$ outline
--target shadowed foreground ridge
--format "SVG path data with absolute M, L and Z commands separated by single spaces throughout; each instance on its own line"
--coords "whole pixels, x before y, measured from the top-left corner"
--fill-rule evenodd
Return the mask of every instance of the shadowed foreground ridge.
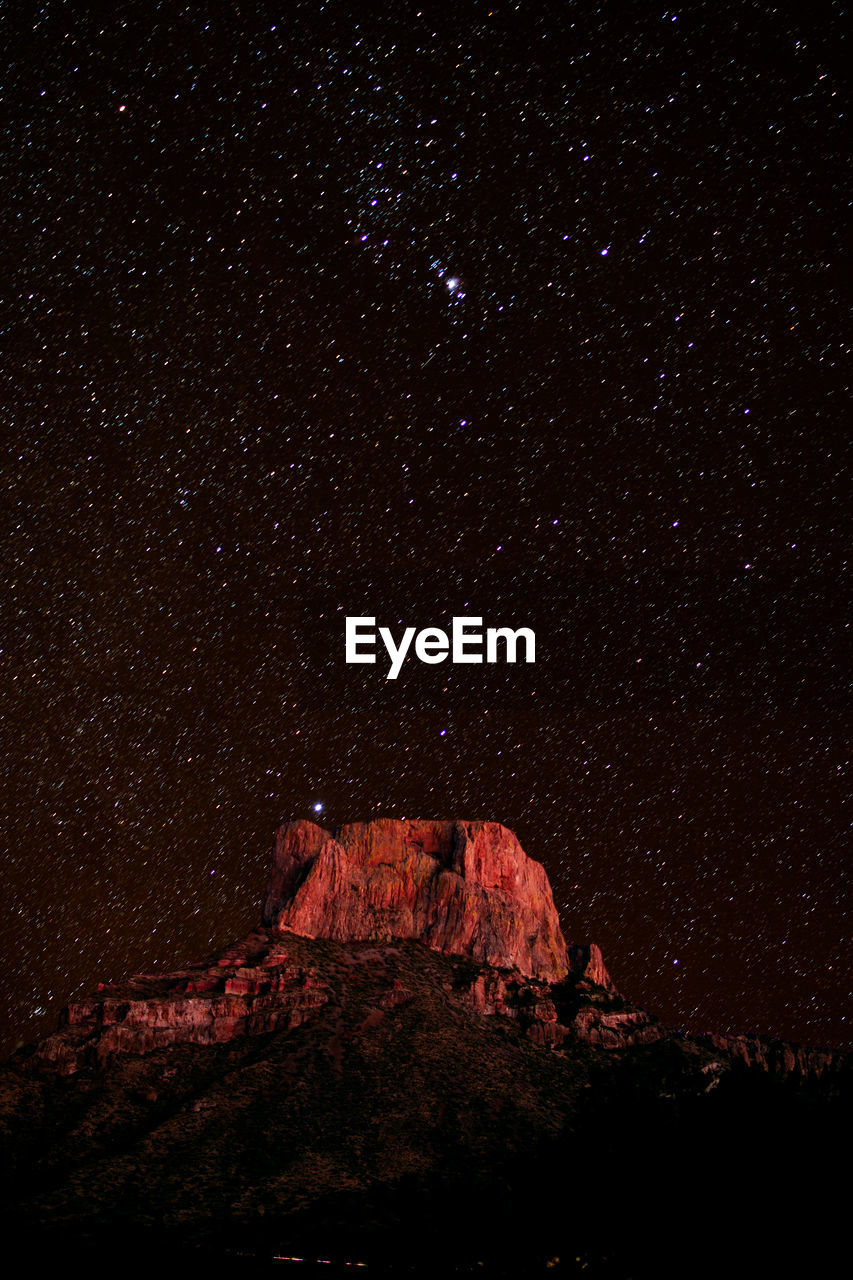
M 667 1029 L 616 991 L 595 944 L 565 944 L 545 871 L 498 822 L 382 821 L 346 825 L 333 834 L 307 821 L 278 829 L 261 922 L 247 937 L 208 959 L 105 986 L 64 1010 L 58 1032 L 17 1053 L 0 1075 L 7 1236 L 24 1241 L 37 1231 L 46 1255 L 108 1258 L 114 1249 L 176 1255 L 263 1270 L 277 1254 L 367 1262 L 370 1268 L 420 1266 L 436 1276 L 462 1262 L 495 1274 L 662 1275 L 716 1273 L 737 1243 L 740 1270 L 762 1271 L 773 1256 L 811 1266 L 832 1233 L 840 1192 L 829 1172 L 841 1154 L 849 1103 L 849 1060 L 843 1055 L 749 1037 L 689 1037 Z

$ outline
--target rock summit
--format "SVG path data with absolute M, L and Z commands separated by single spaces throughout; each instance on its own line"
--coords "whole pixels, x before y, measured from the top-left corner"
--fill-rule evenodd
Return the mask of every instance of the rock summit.
M 277 831 L 262 923 L 274 932 L 345 941 L 389 941 L 393 939 L 418 939 L 436 951 L 465 956 L 495 968 L 512 969 L 528 977 L 554 982 L 566 976 L 571 966 L 544 866 L 527 856 L 513 833 L 497 822 L 382 820 L 347 824 L 333 834 L 308 821 L 287 822 Z

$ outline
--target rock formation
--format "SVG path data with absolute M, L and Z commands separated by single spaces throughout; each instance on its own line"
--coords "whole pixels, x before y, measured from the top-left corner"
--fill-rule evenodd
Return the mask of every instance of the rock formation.
M 615 1048 L 652 1041 L 662 1034 L 655 1018 L 624 1003 L 610 979 L 597 945 L 565 946 L 545 869 L 525 854 L 512 832 L 493 822 L 383 820 L 345 825 L 334 835 L 307 820 L 283 824 L 276 833 L 261 925 L 249 937 L 210 958 L 161 975 L 137 975 L 125 983 L 101 985 L 93 996 L 71 1003 L 61 1014 L 59 1031 L 37 1043 L 27 1060 L 65 1075 L 106 1064 L 116 1053 L 146 1054 L 178 1044 L 211 1045 L 294 1028 L 313 1017 L 330 996 L 316 970 L 294 962 L 288 939 L 294 936 L 350 943 L 418 941 L 437 951 L 468 960 L 475 967 L 454 978 L 454 991 L 461 1002 L 476 1013 L 512 1018 L 534 1043 L 557 1049 L 575 1041 Z M 383 997 L 383 1005 L 401 1001 L 394 989 Z
M 65 1075 L 103 1067 L 117 1054 L 143 1055 L 178 1045 L 206 1046 L 290 1030 L 314 1019 L 334 996 L 319 964 L 311 964 L 311 951 L 294 949 L 296 937 L 378 946 L 410 941 L 466 962 L 454 969 L 453 998 L 475 1014 L 511 1020 L 528 1041 L 562 1052 L 583 1045 L 612 1051 L 652 1044 L 669 1034 L 652 1015 L 625 1000 L 611 980 L 597 944 L 565 944 L 545 870 L 523 852 L 514 834 L 496 822 L 380 820 L 346 825 L 333 834 L 308 821 L 285 823 L 276 833 L 261 924 L 245 939 L 208 958 L 164 974 L 138 975 L 121 984 L 100 984 L 96 993 L 66 1006 L 58 1030 L 24 1052 L 20 1061 Z M 833 1064 L 831 1053 L 741 1037 L 705 1036 L 694 1041 L 712 1053 L 711 1082 L 736 1059 L 780 1076 L 819 1076 Z M 384 1009 L 411 997 L 393 986 L 379 998 Z
M 33 1063 L 49 1066 L 62 1074 L 72 1074 L 83 1068 L 103 1067 L 115 1054 L 146 1054 L 178 1044 L 211 1045 L 272 1032 L 292 1030 L 313 1016 L 328 1001 L 329 993 L 311 969 L 294 962 L 286 949 L 258 929 L 241 942 L 230 947 L 221 954 L 165 974 L 139 974 L 123 983 L 100 984 L 92 996 L 72 1002 L 61 1012 L 58 1032 L 39 1041 L 33 1049 Z
M 179 1255 L 204 1270 L 200 1248 L 216 1261 L 291 1256 L 397 1259 L 410 1276 L 414 1256 L 493 1265 L 492 1275 L 551 1273 L 559 1256 L 601 1265 L 588 1274 L 633 1275 L 637 1248 L 657 1278 L 668 1273 L 659 1246 L 683 1222 L 670 1250 L 674 1276 L 697 1239 L 708 1240 L 746 1203 L 754 1214 L 754 1184 L 770 1187 L 761 1247 L 787 1193 L 790 1217 L 802 1210 L 802 1190 L 787 1168 L 835 1168 L 838 1105 L 849 1090 L 849 1067 L 842 1056 L 744 1037 L 690 1037 L 668 1030 L 617 992 L 596 945 L 564 943 L 545 872 L 498 823 L 382 821 L 327 831 L 309 822 L 288 823 L 277 832 L 262 921 L 247 937 L 206 960 L 108 985 L 66 1007 L 56 1033 L 18 1052 L 0 1074 L 0 1182 L 5 1181 L 0 1219 L 6 1240 L 49 1251 L 59 1267 L 89 1244 L 98 1258 L 114 1259 L 146 1241 L 152 1266 Z M 444 1227 L 450 1220 L 466 1237 L 462 1245 Z M 670 1216 L 649 1232 L 662 1203 Z M 785 1138 L 762 1162 L 761 1146 Z M 821 1206 L 829 1195 L 823 1182 L 813 1196 Z M 730 1157 L 741 1144 L 750 1160 Z
M 274 933 L 294 932 L 304 936 L 346 940 L 418 939 L 434 949 L 545 980 L 561 979 L 569 971 L 569 961 L 544 867 L 526 856 L 513 833 L 496 822 L 382 820 L 344 825 L 335 836 L 306 821 L 285 824 L 278 830 L 263 917 Z

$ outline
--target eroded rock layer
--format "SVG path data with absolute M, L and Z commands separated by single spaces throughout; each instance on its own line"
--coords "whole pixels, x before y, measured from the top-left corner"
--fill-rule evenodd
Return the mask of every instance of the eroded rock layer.
M 72 1002 L 62 1011 L 58 1032 L 39 1041 L 32 1049 L 32 1064 L 47 1066 L 63 1074 L 104 1066 L 115 1054 L 142 1055 L 180 1044 L 213 1045 L 276 1031 L 290 1031 L 312 1018 L 329 998 L 329 992 L 313 970 L 295 962 L 287 950 L 260 929 L 218 955 L 164 974 L 139 974 L 122 983 L 100 984 L 94 995 Z

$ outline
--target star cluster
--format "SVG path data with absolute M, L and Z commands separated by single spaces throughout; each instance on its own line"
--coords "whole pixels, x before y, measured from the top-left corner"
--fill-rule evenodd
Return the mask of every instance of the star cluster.
M 292 3 L 285 10 L 117 3 L 106 14 L 52 1 L 4 18 L 7 59 L 1 173 L 7 283 L 0 305 L 4 359 L 2 663 L 5 1045 L 45 1032 L 69 995 L 133 969 L 179 962 L 226 942 L 255 920 L 275 823 L 308 816 L 329 825 L 378 815 L 499 819 L 547 866 L 567 936 L 599 942 L 619 987 L 675 1025 L 849 1044 L 844 783 L 849 660 L 843 587 L 848 545 L 842 271 L 846 108 L 839 86 L 840 4 L 817 16 L 734 2 L 655 9 L 643 3 L 429 6 Z M 398 681 L 344 661 L 344 617 L 375 614 L 380 625 L 447 626 L 454 613 L 537 631 L 535 666 L 404 666 Z

